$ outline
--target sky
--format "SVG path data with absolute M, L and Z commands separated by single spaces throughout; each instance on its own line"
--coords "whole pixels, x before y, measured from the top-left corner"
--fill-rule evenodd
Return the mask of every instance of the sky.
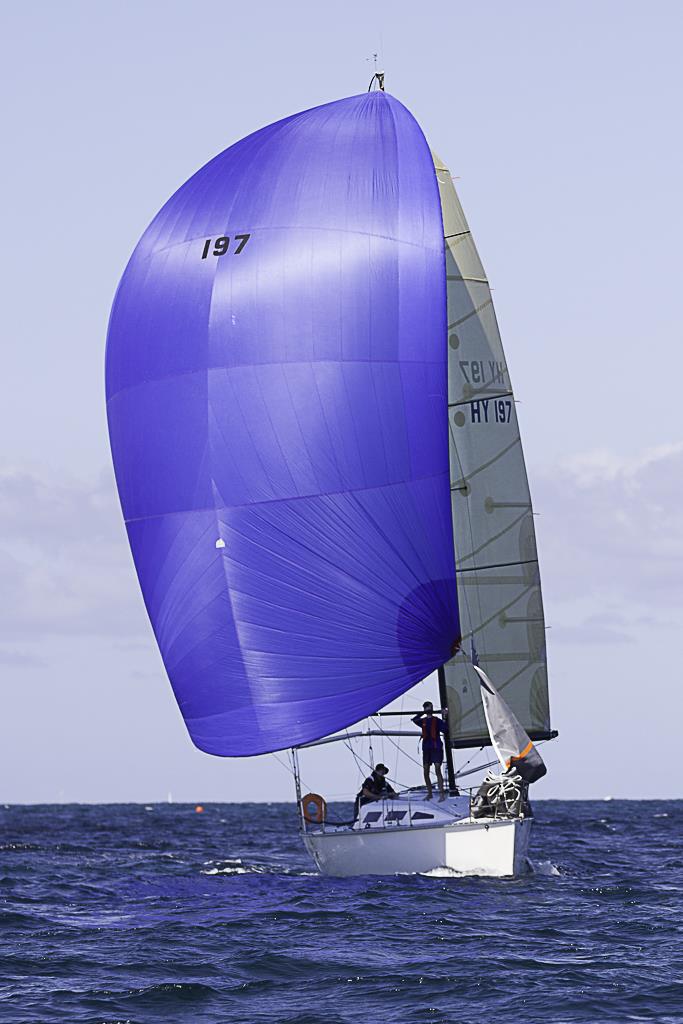
M 675 0 L 641 4 L 627 0 L 497 0 L 419 5 L 401 0 L 368 4 L 182 2 L 28 2 L 0 6 L 0 73 L 8 109 L 3 126 L 2 373 L 0 380 L 0 671 L 3 702 L 0 742 L 0 801 L 13 802 L 210 800 L 285 800 L 294 794 L 287 768 L 271 756 L 244 761 L 212 758 L 192 747 L 169 688 L 138 589 L 117 501 L 106 433 L 103 364 L 107 320 L 116 285 L 135 243 L 164 200 L 208 159 L 240 138 L 290 113 L 367 89 L 376 52 L 390 91 L 416 115 L 430 143 L 450 168 L 490 279 L 515 392 L 535 509 L 548 630 L 552 718 L 561 738 L 543 747 L 550 774 L 535 787 L 538 798 L 677 797 L 682 696 L 676 643 L 683 625 L 683 448 L 678 381 L 683 372 L 680 258 L 683 164 L 680 125 L 682 6 Z M 304 779 L 327 795 L 354 791 L 358 772 L 345 751 L 324 748 L 303 765 Z M 414 784 L 421 772 L 406 759 L 389 767 Z M 428 680 L 413 699 L 435 690 Z

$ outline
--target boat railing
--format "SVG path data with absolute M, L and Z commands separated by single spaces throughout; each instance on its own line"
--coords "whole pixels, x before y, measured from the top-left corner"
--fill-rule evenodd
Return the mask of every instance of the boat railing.
M 341 820 L 326 815 L 321 822 L 311 822 L 307 821 L 300 806 L 301 832 L 313 830 L 323 832 L 335 831 L 341 827 L 360 830 L 359 819 L 371 807 L 379 812 L 379 817 L 371 824 L 376 828 L 382 827 L 425 828 L 425 818 L 417 819 L 415 815 L 433 802 L 424 799 L 424 787 L 415 787 L 415 789 L 401 791 L 398 795 L 401 805 L 400 809 L 395 809 L 395 799 L 382 799 L 363 805 L 356 817 Z M 473 821 L 479 821 L 483 824 L 492 820 L 508 820 L 512 817 L 525 817 L 525 802 L 523 798 L 518 814 L 511 814 L 509 809 L 496 805 L 487 809 L 487 814 L 475 814 L 475 802 L 480 790 L 479 786 L 473 787 L 460 787 L 457 795 L 467 797 L 468 803 L 467 817 Z M 436 797 L 436 807 L 440 805 Z M 439 824 L 438 817 L 434 823 Z
M 430 805 L 423 796 L 424 787 L 416 787 L 411 790 L 400 791 L 397 795 L 401 805 L 399 809 L 395 807 L 396 799 L 385 798 L 362 805 L 357 816 L 353 818 L 341 820 L 326 815 L 321 822 L 307 822 L 302 809 L 300 814 L 301 830 L 305 832 L 311 830 L 322 832 L 336 830 L 341 827 L 353 828 L 357 826 L 361 815 L 367 813 L 368 809 L 379 811 L 379 817 L 371 824 L 375 827 L 400 827 L 405 828 L 424 827 L 424 818 L 417 820 L 417 815 L 425 811 L 425 807 Z M 472 802 L 472 791 L 468 791 L 470 809 Z M 459 795 L 465 795 L 465 791 L 461 790 Z

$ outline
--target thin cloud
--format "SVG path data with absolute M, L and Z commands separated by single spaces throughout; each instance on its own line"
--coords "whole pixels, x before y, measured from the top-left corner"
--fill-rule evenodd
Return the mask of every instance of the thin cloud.
M 0 597 L 4 611 L 0 623 L 0 639 L 13 640 L 23 636 L 35 640 L 46 634 L 112 635 L 122 637 L 141 636 L 147 628 L 145 616 L 120 515 L 112 476 L 106 475 L 90 484 L 79 481 L 58 479 L 51 473 L 18 471 L 6 467 L 0 470 Z
M 561 621 L 552 628 L 552 643 L 566 644 L 597 645 L 595 646 L 634 644 L 636 640 L 633 620 L 629 616 L 622 614 L 603 614 L 599 613 L 586 615 L 576 624 L 566 623 Z
M 579 629 L 584 642 L 625 643 L 643 613 L 660 622 L 683 600 L 683 533 L 679 509 L 683 506 L 683 442 L 661 446 L 626 458 L 604 450 L 583 453 L 533 477 L 535 506 L 542 514 L 538 521 L 542 575 L 554 640 L 570 639 L 571 629 Z M 17 649 L 43 635 L 104 635 L 124 645 L 149 644 L 149 629 L 123 527 L 112 473 L 108 471 L 92 482 L 66 480 L 49 471 L 26 471 L 0 467 L 0 598 L 5 611 L 0 622 L 0 641 L 14 643 Z M 621 610 L 626 618 L 619 622 L 600 621 L 596 616 L 606 607 Z M 577 609 L 570 617 L 563 612 L 573 601 Z
M 0 665 L 11 669 L 40 668 L 47 667 L 48 663 L 46 659 L 29 652 L 13 649 L 7 649 L 0 646 Z
M 547 591 L 556 599 L 605 598 L 635 605 L 639 614 L 647 607 L 651 614 L 671 611 L 671 605 L 683 598 L 683 527 L 680 510 L 683 505 L 683 443 L 661 446 L 626 459 L 604 451 L 589 452 L 564 462 L 552 470 L 534 476 L 535 507 L 540 511 L 539 529 L 542 572 Z

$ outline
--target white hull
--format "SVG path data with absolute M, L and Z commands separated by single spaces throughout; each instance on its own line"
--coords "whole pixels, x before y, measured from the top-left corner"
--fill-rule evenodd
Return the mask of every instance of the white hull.
M 499 877 L 520 875 L 529 871 L 527 858 L 532 822 L 532 818 L 496 819 L 473 819 L 468 817 L 436 823 L 402 827 L 388 826 L 368 828 L 329 829 L 310 831 L 303 834 L 304 844 L 321 872 L 332 876 L 386 875 L 398 873 L 422 873 L 445 868 L 458 873 Z

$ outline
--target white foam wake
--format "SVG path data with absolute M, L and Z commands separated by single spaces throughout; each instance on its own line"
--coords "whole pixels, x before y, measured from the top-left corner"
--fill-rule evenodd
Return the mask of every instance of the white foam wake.
M 240 858 L 226 859 L 218 861 L 206 861 L 200 874 L 230 876 L 253 873 L 260 874 L 272 874 L 306 876 L 314 876 L 320 873 L 313 871 L 301 871 L 285 868 L 272 864 L 265 864 L 245 863 Z
M 551 876 L 556 877 L 561 875 L 560 869 L 550 861 L 543 861 L 535 862 L 529 861 L 529 865 L 531 873 L 542 876 Z

